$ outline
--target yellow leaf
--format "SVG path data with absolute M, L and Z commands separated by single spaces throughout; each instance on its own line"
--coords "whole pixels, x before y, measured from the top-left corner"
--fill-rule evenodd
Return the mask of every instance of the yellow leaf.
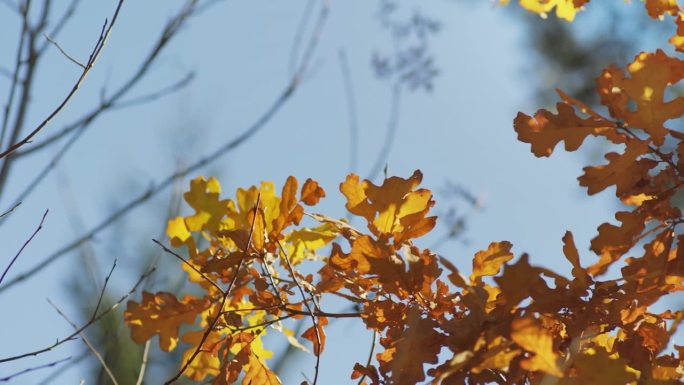
M 502 242 L 492 242 L 489 246 L 487 250 L 480 251 L 475 254 L 473 261 L 473 271 L 470 278 L 472 283 L 481 282 L 481 276 L 493 276 L 498 274 L 502 265 L 509 261 L 514 257 L 510 250 L 512 248 L 512 244 L 506 240 Z
M 529 371 L 536 371 L 540 370 L 557 377 L 562 377 L 563 374 L 558 364 L 558 356 L 553 350 L 553 339 L 551 333 L 545 329 L 535 320 L 531 318 L 520 318 L 513 321 L 512 325 L 511 336 L 514 342 L 526 350 L 535 355 L 522 361 L 520 366 Z

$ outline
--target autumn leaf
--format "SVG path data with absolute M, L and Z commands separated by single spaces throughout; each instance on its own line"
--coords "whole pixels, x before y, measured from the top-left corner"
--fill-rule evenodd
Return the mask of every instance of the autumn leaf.
M 549 157 L 558 143 L 564 140 L 566 151 L 575 151 L 580 147 L 587 136 L 606 135 L 615 130 L 613 122 L 594 117 L 584 118 L 578 117 L 571 105 L 564 103 L 557 103 L 558 113 L 554 114 L 547 110 L 541 109 L 532 117 L 520 112 L 514 120 L 514 127 L 520 141 L 531 144 L 532 152 L 538 157 Z
M 413 307 L 409 310 L 406 328 L 397 337 L 391 347 L 379 355 L 381 370 L 387 369 L 391 372 L 390 383 L 400 385 L 413 385 L 425 380 L 424 365 L 436 363 L 441 347 L 442 336 L 434 329 L 437 325 L 434 320 L 422 317 L 420 312 L 417 308 Z
M 627 68 L 631 78 L 625 77 L 623 72 L 614 67 L 607 68 L 597 82 L 602 104 L 608 106 L 612 116 L 618 119 L 624 119 L 628 126 L 641 129 L 650 135 L 650 139 L 658 146 L 663 144 L 668 131 L 663 124 L 668 120 L 677 118 L 684 113 L 684 98 L 678 97 L 670 101 L 665 101 L 665 94 L 668 87 L 680 81 L 684 76 L 684 64 L 680 59 L 669 57 L 662 50 L 658 50 L 654 53 L 640 53 Z M 634 102 L 637 107 L 633 110 L 626 105 L 630 100 Z
M 545 18 L 549 12 L 551 12 L 555 7 L 556 16 L 567 21 L 572 22 L 575 17 L 577 12 L 581 10 L 582 6 L 590 0 L 520 0 L 519 2 L 521 7 L 531 12 L 536 13 Z M 507 4 L 510 0 L 500 0 L 500 3 Z
M 183 375 L 195 381 L 202 381 L 207 377 L 214 377 L 220 374 L 221 370 L 221 366 L 220 351 L 227 341 L 225 336 L 220 333 L 210 333 L 206 339 L 202 342 L 202 347 L 187 368 Z M 184 352 L 181 364 L 188 362 L 195 352 L 205 333 L 204 329 L 195 331 L 190 331 L 184 334 L 182 340 L 186 343 L 190 344 L 191 347 Z
M 155 335 L 159 335 L 159 343 L 162 350 L 168 352 L 174 349 L 177 345 L 179 329 L 182 323 L 194 324 L 196 317 L 207 308 L 207 301 L 187 295 L 180 301 L 171 293 L 161 292 L 154 294 L 147 292 L 143 292 L 143 298 L 141 304 L 131 300 L 127 304 L 127 309 L 124 314 L 125 323 L 131 328 L 131 337 L 137 344 L 142 344 Z
M 678 52 L 684 52 L 684 13 L 679 13 L 675 18 L 675 22 L 677 27 L 675 35 L 674 35 L 669 39 L 669 43 L 673 45 Z
M 588 267 L 587 271 L 594 276 L 605 273 L 609 265 L 611 264 L 633 247 L 637 236 L 645 229 L 645 214 L 638 210 L 631 212 L 619 212 L 615 214 L 616 219 L 623 223 L 619 226 L 607 223 L 602 224 L 598 228 L 598 235 L 591 242 L 591 249 L 600 256 L 600 260 L 592 266 Z
M 514 257 L 510 250 L 512 246 L 511 242 L 504 241 L 502 242 L 492 242 L 489 246 L 487 250 L 483 250 L 476 253 L 473 259 L 473 270 L 470 279 L 474 284 L 482 281 L 481 276 L 493 276 L 498 274 L 502 265 L 509 261 Z
M 628 194 L 636 184 L 648 178 L 648 172 L 659 164 L 657 161 L 650 159 L 638 159 L 649 151 L 648 143 L 641 141 L 629 141 L 624 153 L 620 154 L 613 152 L 606 154 L 605 158 L 610 162 L 606 165 L 587 167 L 584 168 L 585 173 L 578 178 L 580 185 L 588 188 L 589 195 L 595 194 L 613 185 L 616 185 L 616 195 L 619 197 Z
M 593 354 L 585 353 L 577 356 L 573 358 L 573 364 L 577 371 L 577 376 L 573 379 L 575 384 L 598 385 L 622 385 L 632 383 L 636 378 L 635 374 L 630 371 L 624 360 L 617 358 L 611 358 L 609 353 L 602 348 L 596 348 Z
M 328 319 L 325 317 L 317 317 L 316 325 L 309 328 L 302 333 L 302 338 L 309 340 L 313 345 L 313 350 L 314 354 L 319 355 L 323 352 L 325 347 L 326 335 L 324 327 L 328 324 Z M 320 346 L 319 343 L 319 337 L 320 339 Z
M 346 208 L 352 213 L 364 217 L 368 222 L 368 227 L 375 235 L 386 234 L 391 234 L 397 243 L 424 235 L 435 226 L 436 217 L 424 217 L 434 204 L 431 191 L 424 189 L 416 189 L 422 179 L 422 173 L 416 170 L 412 176 L 407 179 L 396 177 L 391 177 L 385 180 L 380 187 L 367 180 L 360 182 L 358 176 L 350 174 L 340 186 L 340 190 L 345 196 L 347 200 Z
M 218 180 L 212 177 L 208 181 L 201 177 L 191 180 L 190 190 L 184 194 L 185 201 L 195 210 L 195 214 L 185 218 L 185 223 L 189 231 L 198 231 L 206 229 L 213 231 L 217 231 L 222 218 L 227 214 L 228 206 L 228 201 L 219 199 L 221 189 Z
M 565 233 L 563 240 L 563 252 L 566 258 L 572 264 L 572 274 L 575 279 L 581 288 L 587 288 L 593 281 L 592 279 L 580 263 L 580 257 L 575 244 L 573 234 L 569 231 Z
M 310 178 L 308 178 L 305 182 L 302 188 L 300 196 L 300 200 L 307 205 L 312 206 L 317 204 L 320 200 L 322 198 L 326 196 L 325 191 L 318 183 Z
M 528 317 L 516 319 L 512 324 L 511 337 L 514 342 L 527 351 L 533 353 L 534 355 L 522 361 L 521 365 L 524 369 L 532 371 L 540 370 L 557 377 L 562 377 L 563 373 L 560 368 L 558 355 L 554 352 L 553 345 L 553 338 L 552 334 L 541 326 L 538 321 Z
M 661 17 L 666 14 L 671 14 L 669 15 L 676 16 L 679 12 L 679 7 L 676 0 L 645 0 L 645 6 L 649 16 L 654 19 L 657 19 Z
M 243 385 L 280 385 L 281 382 L 274 372 L 270 370 L 266 364 L 255 354 L 249 354 L 249 360 L 247 364 L 244 368 L 244 376 L 242 382 Z

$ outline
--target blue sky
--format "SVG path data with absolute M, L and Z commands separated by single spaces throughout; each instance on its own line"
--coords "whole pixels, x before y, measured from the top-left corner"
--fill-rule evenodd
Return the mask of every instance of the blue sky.
M 558 152 L 552 159 L 536 159 L 516 137 L 511 124 L 517 111 L 535 112 L 530 76 L 535 70 L 521 20 L 508 9 L 495 7 L 488 0 L 469 6 L 456 1 L 405 2 L 408 9 L 418 8 L 442 21 L 443 29 L 431 42 L 441 74 L 432 93 L 403 93 L 395 141 L 388 158 L 389 174 L 407 176 L 417 169 L 423 170 L 425 187 L 438 190 L 449 181 L 463 186 L 483 199 L 484 208 L 469 218 L 466 242 L 447 242 L 437 249 L 467 273 L 473 253 L 494 241 L 510 240 L 516 253 L 530 252 L 533 261 L 566 273 L 570 267 L 561 257 L 561 236 L 571 229 L 584 260 L 592 260 L 587 248 L 598 224 L 612 219 L 612 191 L 589 199 L 574 180 L 587 162 L 587 154 Z M 37 225 L 44 210 L 51 209 L 43 229 L 10 271 L 17 275 L 78 235 L 68 218 L 76 209 L 86 229 L 93 227 L 105 215 L 182 165 L 190 163 L 238 135 L 261 115 L 288 80 L 291 45 L 306 1 L 272 2 L 220 2 L 191 21 L 134 94 L 139 95 L 166 86 L 193 69 L 198 75 L 189 88 L 157 102 L 108 114 L 95 123 L 49 178 L 0 228 L 4 253 L 0 265 L 16 252 Z M 228 196 L 237 188 L 272 179 L 280 187 L 288 175 L 319 180 L 329 195 L 317 210 L 333 216 L 343 216 L 343 202 L 337 187 L 349 171 L 349 122 L 337 52 L 345 50 L 355 88 L 360 131 L 359 174 L 367 174 L 385 137 L 391 97 L 390 84 L 376 80 L 370 65 L 371 52 L 387 48 L 391 42 L 375 18 L 376 2 L 351 0 L 335 2 L 307 76 L 296 95 L 260 133 L 236 150 L 192 175 L 216 175 Z M 71 330 L 45 301 L 47 296 L 71 315 L 79 314 L 65 287 L 76 274 L 87 274 L 79 258 L 70 255 L 28 281 L 0 295 L 0 358 L 43 347 Z M 128 76 L 180 2 L 127 1 L 103 55 L 72 103 L 37 139 L 36 143 L 96 104 L 102 84 L 113 88 Z M 121 266 L 114 274 L 113 296 L 124 292 L 135 282 L 136 257 L 152 248 L 139 242 L 158 237 L 164 226 L 165 204 L 174 191 L 168 189 L 155 201 L 129 214 L 116 231 L 104 231 L 93 243 L 103 276 L 115 257 Z M 321 383 L 340 383 L 349 378 L 354 360 L 364 361 L 370 335 L 344 321 L 331 327 L 323 360 Z M 38 122 L 69 89 L 81 70 L 52 49 L 43 62 L 29 121 Z M 105 17 L 110 15 L 116 2 L 84 2 L 83 6 L 58 41 L 68 52 L 85 60 Z M 55 152 L 49 151 L 21 162 L 0 202 L 1 211 Z M 0 64 L 10 64 L 14 50 L 15 18 L 4 5 L 0 9 Z M 76 340 L 47 355 L 0 366 L 0 376 L 77 353 L 82 344 Z M 62 376 L 58 383 L 77 384 L 84 374 L 84 367 L 75 367 Z M 300 371 L 312 372 L 310 362 L 302 359 L 283 382 L 301 380 Z M 31 383 L 47 375 L 48 370 L 22 377 L 17 383 Z M 8 79 L 0 78 L 0 97 L 4 98 Z M 438 198 L 436 212 L 445 211 L 449 203 Z M 435 239 L 425 238 L 423 247 Z

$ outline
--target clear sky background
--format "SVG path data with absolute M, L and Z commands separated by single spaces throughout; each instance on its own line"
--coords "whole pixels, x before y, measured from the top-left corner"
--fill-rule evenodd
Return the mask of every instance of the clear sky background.
M 444 242 L 436 251 L 449 257 L 462 271 L 469 272 L 472 255 L 493 241 L 510 240 L 516 254 L 529 251 L 533 261 L 567 274 L 570 267 L 561 256 L 561 238 L 566 230 L 572 230 L 584 261 L 594 261 L 587 247 L 599 224 L 612 219 L 612 192 L 589 198 L 575 181 L 588 161 L 587 154 L 557 152 L 552 159 L 535 159 L 527 145 L 517 141 L 511 123 L 518 111 L 535 112 L 530 75 L 536 73 L 520 18 L 509 8 L 494 7 L 489 0 L 472 3 L 434 0 L 401 3 L 404 13 L 418 9 L 442 22 L 442 31 L 430 42 L 441 73 L 432 92 L 402 93 L 398 129 L 387 160 L 390 175 L 408 176 L 417 168 L 425 174 L 423 185 L 438 192 L 448 181 L 462 186 L 483 199 L 484 208 L 468 217 L 467 242 Z M 0 225 L 1 268 L 34 230 L 46 208 L 50 210 L 43 229 L 24 252 L 8 278 L 27 269 L 80 234 L 70 221 L 76 209 L 84 230 L 91 228 L 110 212 L 184 164 L 189 164 L 241 133 L 261 115 L 288 81 L 291 48 L 306 1 L 256 1 L 223 1 L 192 20 L 133 94 L 141 95 L 174 82 L 189 70 L 196 70 L 196 80 L 183 91 L 153 103 L 107 114 L 95 123 L 40 188 Z M 349 171 L 349 119 L 338 56 L 340 49 L 346 52 L 356 97 L 359 124 L 358 173 L 366 176 L 384 143 L 390 107 L 391 85 L 376 78 L 370 64 L 372 51 L 386 51 L 392 41 L 376 20 L 377 2 L 364 0 L 332 1 L 331 12 L 307 76 L 297 93 L 263 130 L 236 150 L 186 178 L 183 188 L 197 175 L 215 175 L 221 180 L 225 196 L 232 196 L 235 188 L 272 180 L 280 187 L 288 175 L 319 180 L 329 195 L 317 210 L 338 217 L 345 215 L 338 187 Z M 0 358 L 43 347 L 72 331 L 45 301 L 48 296 L 68 314 L 80 314 L 66 287 L 75 276 L 87 274 L 81 260 L 73 254 L 0 296 Z M 127 1 L 99 62 L 67 109 L 36 138 L 36 143 L 97 104 L 101 85 L 113 88 L 128 76 L 152 44 L 165 20 L 181 5 L 181 1 Z M 166 203 L 174 191 L 166 190 L 155 200 L 129 214 L 118 227 L 100 234 L 93 244 L 103 277 L 115 257 L 120 261 L 110 293 L 117 298 L 137 280 L 136 259 L 153 248 L 148 239 L 158 237 L 165 225 Z M 341 320 L 329 328 L 327 350 L 322 359 L 320 383 L 346 383 L 355 361 L 365 361 L 371 335 Z M 29 121 L 37 122 L 64 96 L 81 71 L 52 48 L 42 65 Z M 73 23 L 59 37 L 60 44 L 73 55 L 85 60 L 104 20 L 114 9 L 115 1 L 84 2 Z M 24 159 L 15 170 L 9 187 L 0 199 L 1 212 L 55 152 Z M 0 5 L 0 62 L 5 67 L 14 59 L 17 19 L 5 5 Z M 0 376 L 74 354 L 83 348 L 77 340 L 43 356 L 0 365 Z M 301 382 L 301 372 L 312 373 L 311 359 L 293 360 L 283 383 Z M 84 366 L 75 366 L 56 381 L 61 384 L 77 384 L 84 375 Z M 49 370 L 21 377 L 16 383 L 31 384 L 49 374 Z M 455 202 L 437 195 L 436 212 L 444 212 Z M 0 76 L 0 100 L 4 106 L 8 80 Z M 429 246 L 437 237 L 425 237 L 420 246 Z M 157 286 L 162 286 L 166 277 L 156 277 Z

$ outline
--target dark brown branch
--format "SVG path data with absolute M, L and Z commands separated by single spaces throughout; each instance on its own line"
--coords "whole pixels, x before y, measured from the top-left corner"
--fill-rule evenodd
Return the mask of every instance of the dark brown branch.
M 37 366 L 28 368 L 2 378 L 0 378 L 0 382 L 7 382 L 14 378 L 30 372 L 42 369 L 53 367 L 59 364 L 67 361 L 71 359 L 71 356 L 55 361 L 51 362 L 47 364 Z
M 7 267 L 5 268 L 3 272 L 0 276 L 0 283 L 2 282 L 12 266 L 16 261 L 23 251 L 36 235 L 42 228 L 45 219 L 47 215 L 49 210 L 46 210 L 42 217 L 40 222 L 38 226 L 32 234 L 24 243 L 20 249 L 11 260 Z
M 237 280 L 239 273 L 242 269 L 244 262 L 247 257 L 252 241 L 260 203 L 261 196 L 261 192 L 258 193 L 256 203 L 254 207 L 254 215 L 247 241 L 244 248 L 238 265 L 227 288 L 224 293 L 216 315 L 205 331 L 196 349 L 176 375 L 164 383 L 164 385 L 168 385 L 176 381 L 187 369 L 192 363 L 200 352 L 203 345 L 209 335 L 213 330 L 216 324 L 221 317 L 223 309 L 230 293 Z
M 373 330 L 372 338 L 372 342 L 371 347 L 367 361 L 365 367 L 369 367 L 372 361 L 374 354 L 377 338 L 377 330 Z M 366 373 L 362 375 L 357 384 L 359 385 L 363 384 L 364 381 L 366 377 Z
M 204 279 L 218 290 L 221 294 L 225 294 L 224 290 L 215 282 L 209 278 L 192 264 L 180 255 L 169 249 L 161 243 L 155 239 L 152 239 L 152 241 L 162 248 L 165 252 L 172 255 L 181 261 L 188 266 L 197 273 Z
M 52 350 L 62 344 L 68 341 L 74 340 L 79 334 L 98 321 L 115 309 L 137 290 L 137 288 L 157 269 L 154 267 L 142 274 L 136 283 L 129 292 L 122 296 L 119 300 L 99 314 L 93 313 L 90 319 L 82 326 L 68 336 L 58 340 L 50 346 L 37 350 L 13 356 L 2 358 L 0 358 L 0 363 L 13 361 L 31 356 L 35 356 Z
M 93 67 L 104 47 L 114 25 L 117 19 L 124 0 L 120 0 L 115 10 L 111 23 L 105 22 L 96 44 L 90 55 L 85 67 L 77 81 L 67 95 L 57 107 L 35 128 L 21 140 L 13 144 L 6 150 L 0 153 L 0 159 L 5 157 L 13 152 L 20 147 L 30 142 L 32 138 L 46 126 L 53 118 L 59 114 L 68 103 L 80 87 L 88 74 Z
M 177 179 L 195 171 L 217 160 L 224 155 L 235 149 L 255 135 L 270 121 L 292 96 L 299 86 L 300 78 L 305 72 L 322 33 L 322 28 L 329 12 L 327 4 L 321 11 L 316 29 L 312 35 L 306 53 L 297 73 L 293 77 L 281 93 L 263 114 L 249 127 L 240 135 L 184 169 L 175 172 L 168 176 L 155 186 L 153 186 L 143 193 L 106 218 L 91 230 L 42 260 L 32 268 L 0 287 L 0 293 L 5 290 L 41 271 L 102 231 L 110 226 L 123 216 L 169 186 Z

